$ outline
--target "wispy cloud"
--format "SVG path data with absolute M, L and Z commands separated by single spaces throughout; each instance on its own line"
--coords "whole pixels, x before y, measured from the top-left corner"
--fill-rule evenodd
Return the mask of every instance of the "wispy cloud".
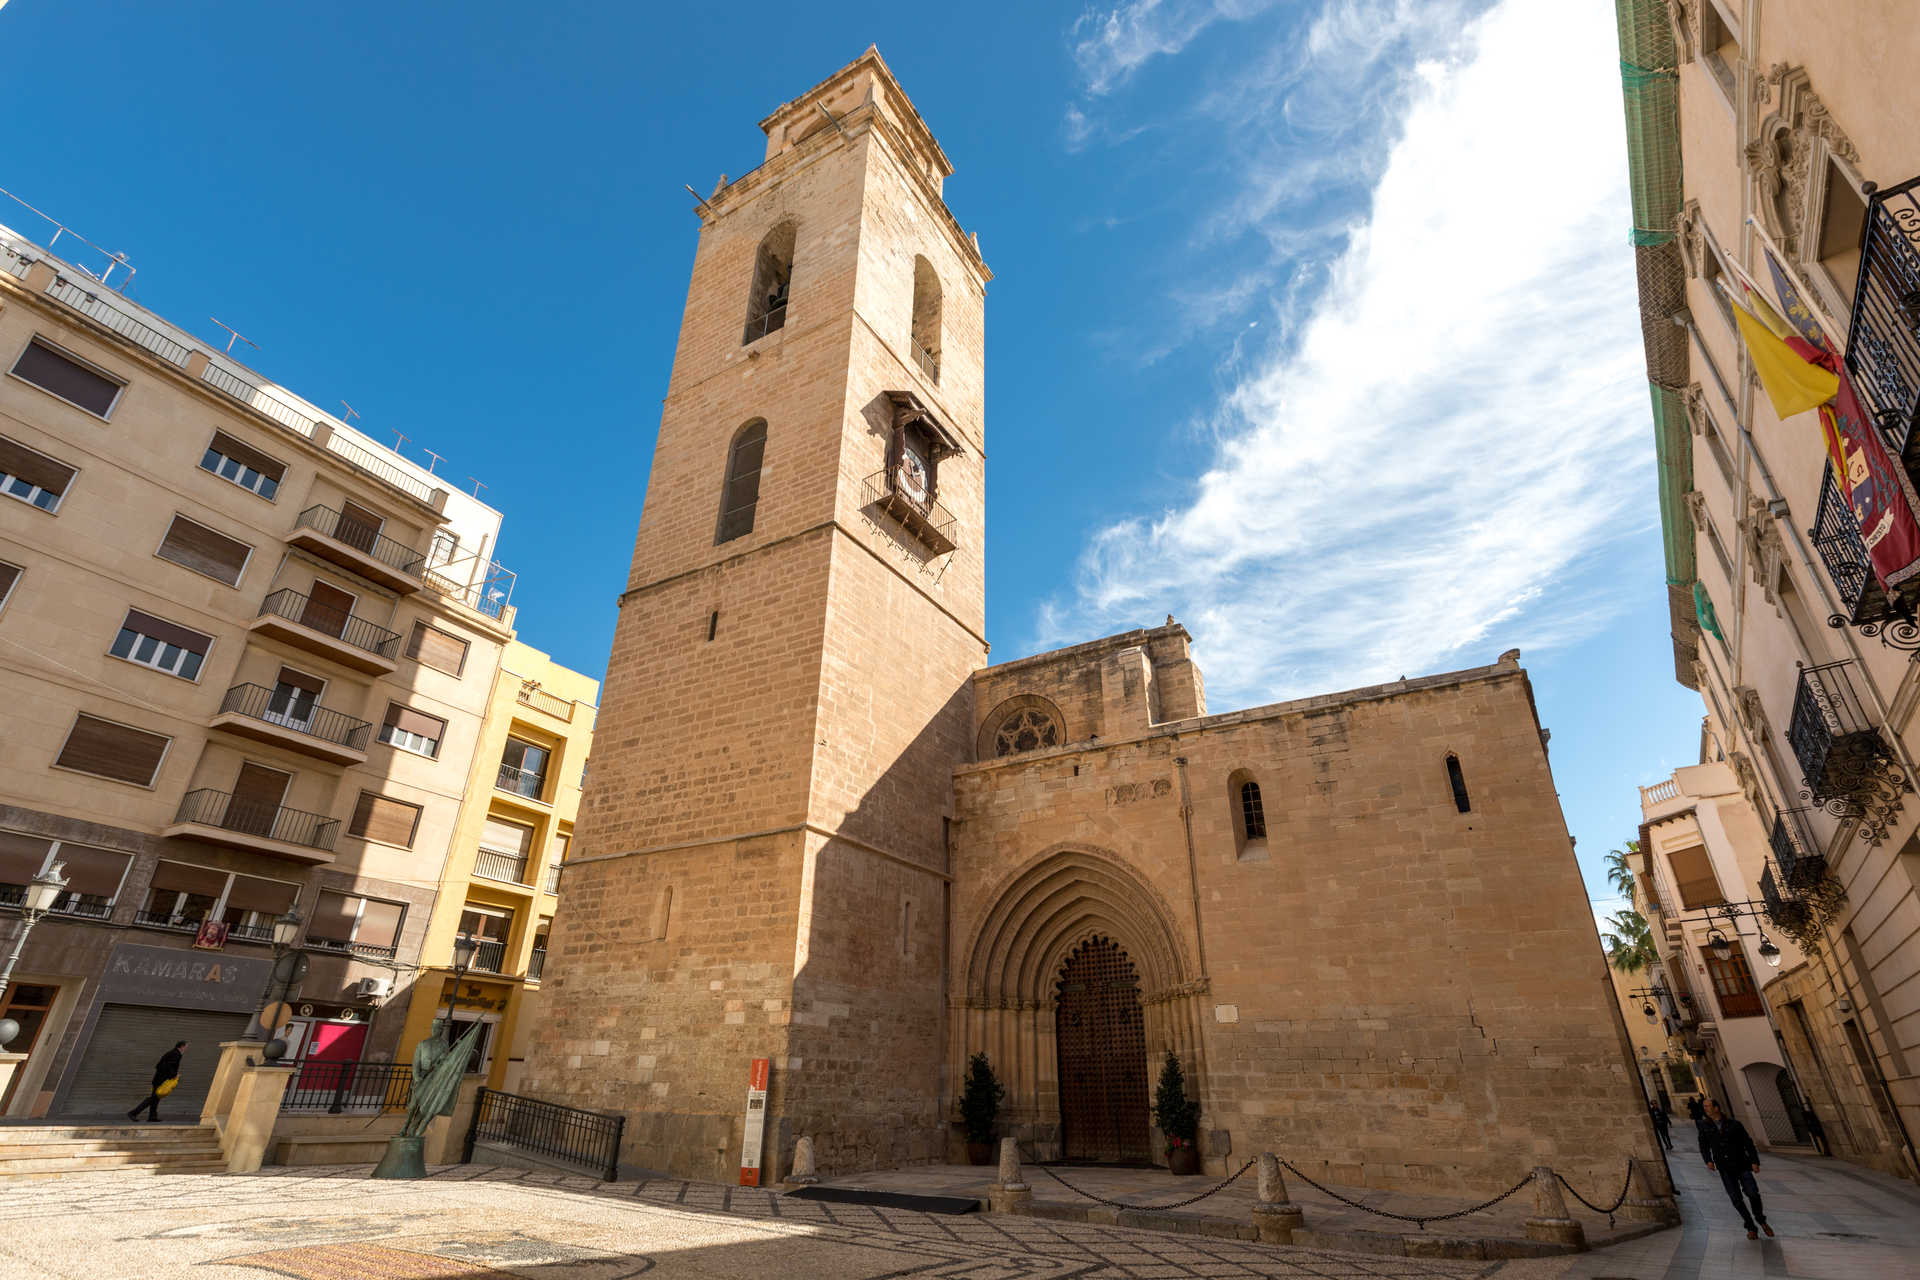
M 1240 20 L 1272 7 L 1278 0 L 1131 0 L 1108 9 L 1089 8 L 1073 27 L 1072 52 L 1092 94 L 1105 94 L 1154 57 L 1181 52 L 1201 31 L 1221 20 Z
M 1596 569 L 1610 542 L 1644 521 L 1644 393 L 1630 257 L 1621 246 L 1626 204 L 1615 61 L 1599 54 L 1614 38 L 1605 7 L 1507 0 L 1461 27 L 1434 18 L 1449 6 L 1333 0 L 1278 53 L 1254 60 L 1202 99 L 1201 109 L 1225 119 L 1249 98 L 1293 102 L 1285 128 L 1337 137 L 1328 148 L 1280 139 L 1219 210 L 1195 226 L 1196 241 L 1285 221 L 1305 179 L 1358 170 L 1372 186 L 1323 258 L 1276 226 L 1273 255 L 1245 261 L 1237 279 L 1260 284 L 1276 307 L 1277 341 L 1249 355 L 1243 325 L 1214 337 L 1227 385 L 1200 423 L 1212 455 L 1181 502 L 1097 530 L 1083 553 L 1074 588 L 1040 611 L 1038 643 L 1064 643 L 1175 611 L 1192 629 L 1223 706 L 1422 673 L 1464 658 L 1487 662 L 1498 647 L 1568 642 L 1593 632 L 1621 603 Z M 1090 90 L 1104 92 L 1152 56 L 1173 54 L 1232 7 L 1139 3 L 1076 32 Z M 1326 99 L 1357 78 L 1366 84 L 1344 119 Z M 1371 137 L 1379 150 L 1362 165 L 1352 148 Z M 1545 48 L 1581 51 L 1580 57 L 1542 58 Z

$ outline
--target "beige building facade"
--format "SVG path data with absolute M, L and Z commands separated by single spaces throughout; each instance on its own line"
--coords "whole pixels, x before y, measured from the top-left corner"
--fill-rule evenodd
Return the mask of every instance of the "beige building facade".
M 746 1162 L 777 1178 L 804 1134 L 827 1171 L 942 1160 L 959 1152 L 955 1090 L 967 1054 L 987 1052 L 1010 1089 L 1001 1127 L 1039 1158 L 1162 1159 L 1146 1113 L 1151 1074 L 1169 1050 L 1186 1062 L 1203 1105 L 1204 1151 L 1216 1171 L 1268 1147 L 1342 1182 L 1504 1189 L 1535 1163 L 1608 1179 L 1654 1146 L 1517 652 L 1486 668 L 1212 716 L 1184 628 L 1167 625 L 988 668 L 984 635 L 984 262 L 941 196 L 952 167 L 878 54 L 872 50 L 765 119 L 765 163 L 702 199 L 692 280 L 551 949 L 523 1089 L 539 1097 L 626 1116 L 623 1162 L 732 1181 Z M 746 1085 L 756 1059 L 772 1065 L 763 1149 L 743 1151 Z
M 1830 1080 L 1831 1106 L 1857 1119 L 1858 1160 L 1912 1174 L 1920 1098 L 1920 806 L 1914 805 L 1916 674 L 1912 598 L 1889 598 L 1876 581 L 1858 521 L 1836 484 L 1816 412 L 1779 418 L 1758 382 L 1730 301 L 1749 277 L 1776 307 L 1792 308 L 1841 360 L 1892 460 L 1911 482 L 1920 339 L 1902 301 L 1912 289 L 1910 225 L 1920 213 L 1909 180 L 1920 174 L 1920 136 L 1909 126 L 1920 92 L 1910 74 L 1920 37 L 1907 6 L 1746 0 L 1619 0 L 1642 317 L 1655 417 L 1677 675 L 1702 695 L 1735 781 L 1764 826 L 1763 863 L 1722 888 L 1729 900 L 1754 903 L 1806 956 L 1771 980 L 1797 1012 L 1779 1031 L 1810 1046 L 1795 1072 L 1805 1090 Z M 1813 1099 L 1829 1135 L 1838 1127 Z
M 239 1037 L 268 984 L 273 920 L 297 907 L 306 974 L 275 992 L 292 997 L 283 1031 L 293 1056 L 390 1056 L 484 729 L 501 653 L 512 639 L 511 575 L 492 562 L 501 516 L 20 234 L 0 228 L 0 742 L 0 916 L 36 874 L 61 865 L 70 889 L 30 936 L 0 1010 L 23 1026 L 11 1049 L 28 1055 L 0 1109 L 7 1115 L 113 1115 L 140 1099 L 151 1064 L 177 1038 L 193 1042 L 172 1111 L 195 1112 L 223 1041 Z

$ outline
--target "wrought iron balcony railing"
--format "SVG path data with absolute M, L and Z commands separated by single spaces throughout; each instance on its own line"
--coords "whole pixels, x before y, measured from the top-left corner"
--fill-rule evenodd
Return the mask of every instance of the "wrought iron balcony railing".
M 937 384 L 939 380 L 940 363 L 937 356 L 916 341 L 909 342 L 916 363 L 929 379 Z
M 1806 903 L 1782 891 L 1772 866 L 1764 868 L 1760 883 L 1761 896 L 1769 920 L 1783 929 L 1794 929 L 1806 924 L 1810 909 Z
M 1770 836 L 1770 848 L 1788 890 L 1806 889 L 1818 883 L 1826 875 L 1826 860 L 1813 840 L 1805 821 L 1808 809 L 1778 809 Z
M 1823 480 L 1815 526 L 1808 533 L 1842 604 L 1843 612 L 1833 625 L 1872 623 L 1889 617 L 1895 611 L 1876 577 L 1856 518 L 1838 489 L 1831 468 L 1822 466 Z
M 561 871 L 561 864 L 555 863 L 548 866 L 544 885 L 546 893 L 556 895 L 558 894 Z
M 526 977 L 531 980 L 538 980 L 542 977 L 546 955 L 546 949 L 537 947 L 532 949 L 530 954 Z
M 536 800 L 541 798 L 544 786 L 544 772 L 526 769 L 502 763 L 499 767 L 496 783 L 497 789 Z
M 333 850 L 339 824 L 335 819 L 286 807 L 252 801 L 212 789 L 199 789 L 187 793 L 183 798 L 175 822 L 206 825 L 328 852 Z
M 321 937 L 309 935 L 304 944 L 308 949 L 339 954 L 350 954 L 382 959 L 391 959 L 397 955 L 397 945 L 382 945 L 343 939 Z
M 267 595 L 261 607 L 261 615 L 272 614 L 312 628 L 381 658 L 394 659 L 401 637 L 356 615 L 313 602 L 306 596 L 287 587 Z
M 135 917 L 136 924 L 150 928 L 165 929 L 187 932 L 197 931 L 201 924 L 203 917 L 182 915 L 164 911 L 154 911 L 143 909 L 136 912 Z
M 769 309 L 764 315 L 749 320 L 743 338 L 743 345 L 748 345 L 774 331 L 784 327 L 786 304 L 782 304 Z
M 381 534 L 378 527 L 324 506 L 314 506 L 300 513 L 295 525 L 307 528 L 344 545 L 399 572 L 416 578 L 420 576 L 426 558 L 422 553 Z
M 1863 407 L 1880 429 L 1889 446 L 1913 470 L 1916 459 L 1909 451 L 1920 452 L 1913 428 L 1920 417 L 1920 177 L 1874 194 L 1869 197 L 1854 304 L 1849 323 L 1845 363 Z
M 517 884 L 523 882 L 527 861 L 526 857 L 489 849 L 481 848 L 477 852 L 474 870 L 477 875 L 504 882 Z
M 1819 805 L 1834 800 L 1853 802 L 1868 799 L 1889 755 L 1887 744 L 1869 717 L 1857 692 L 1851 661 L 1843 661 L 1802 668 L 1786 736 L 1800 766 L 1812 800 Z
M 490 973 L 504 973 L 505 949 L 505 941 L 479 940 L 476 944 L 474 959 L 471 966 L 473 970 Z
M 370 724 L 315 703 L 289 698 L 270 688 L 250 683 L 235 686 L 229 690 L 220 708 L 221 714 L 236 714 L 354 750 L 364 750 L 371 730 Z
M 900 524 L 934 556 L 944 555 L 957 548 L 953 536 L 958 524 L 953 514 L 931 496 L 924 502 L 918 501 L 904 492 L 895 484 L 892 472 L 883 470 L 866 477 L 863 483 L 863 506 L 881 510 Z

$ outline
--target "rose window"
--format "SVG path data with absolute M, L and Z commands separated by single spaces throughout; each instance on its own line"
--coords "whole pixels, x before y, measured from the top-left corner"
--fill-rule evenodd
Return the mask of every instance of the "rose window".
M 996 756 L 1003 756 L 1058 745 L 1061 738 L 1058 724 L 1042 709 L 1029 707 L 1016 712 L 1003 721 L 996 733 Z

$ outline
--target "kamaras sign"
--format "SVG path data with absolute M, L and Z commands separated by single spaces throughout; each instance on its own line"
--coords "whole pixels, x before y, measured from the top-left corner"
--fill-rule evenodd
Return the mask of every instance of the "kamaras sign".
M 214 1011 L 251 1012 L 265 987 L 271 965 L 270 960 L 121 943 L 113 949 L 100 985 L 104 1002 L 139 1004 Z

